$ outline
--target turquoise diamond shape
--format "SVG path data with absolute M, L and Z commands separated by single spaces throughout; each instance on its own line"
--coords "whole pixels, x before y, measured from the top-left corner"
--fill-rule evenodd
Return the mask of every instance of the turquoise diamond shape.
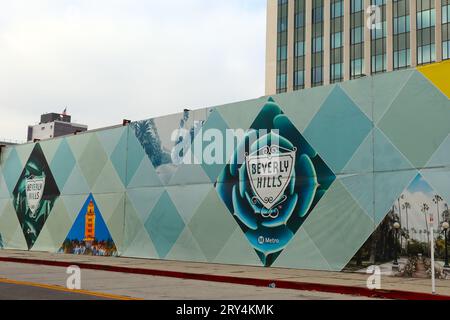
M 163 258 L 167 255 L 177 240 L 183 230 L 185 225 L 170 197 L 165 191 L 155 206 L 145 224 L 145 228 L 149 234 L 152 241 L 160 257 Z
M 202 128 L 204 133 L 211 129 L 218 130 L 222 135 L 222 137 L 226 137 L 226 129 L 229 129 L 227 124 L 217 110 L 213 110 L 208 119 Z M 203 160 L 201 165 L 206 174 L 208 175 L 212 182 L 216 180 L 218 176 L 223 169 L 225 165 L 223 162 L 212 164 L 208 164 Z M 226 155 L 226 150 L 220 150 L 227 160 L 231 155 Z M 207 152 L 209 146 L 204 146 L 204 157 Z M 197 139 L 201 139 L 202 137 L 198 135 Z M 223 145 L 224 149 L 225 149 L 225 144 Z M 220 152 L 217 149 L 216 152 Z
M 416 168 L 420 168 L 424 167 L 434 153 L 449 134 L 450 132 L 450 100 L 444 95 L 421 74 L 416 71 L 405 85 L 379 123 L 378 126 L 402 153 Z
M 123 184 L 124 185 L 126 185 L 126 167 L 127 161 L 126 161 L 127 139 L 127 131 L 124 131 L 120 139 L 110 157 L 112 163 L 115 169 Z
M 4 180 L 2 172 L 0 170 L 0 199 L 4 199 L 5 198 L 9 199 L 10 195 L 8 189 Z
M 101 173 L 108 159 L 107 155 L 103 149 L 96 135 L 92 135 L 90 138 L 88 143 L 79 160 L 79 166 L 86 180 L 91 188 L 94 186 L 97 179 Z
M 22 165 L 16 150 L 16 148 L 11 148 L 10 153 L 3 167 L 3 173 L 4 179 L 10 193 L 12 193 L 16 183 L 21 173 L 22 167 Z
M 76 162 L 75 158 L 72 152 L 70 147 L 65 138 L 61 143 L 54 156 L 50 166 L 56 182 L 59 188 L 62 190 L 74 167 Z
M 370 132 L 372 128 L 372 123 L 368 118 L 345 93 L 340 87 L 336 87 L 327 98 L 322 106 L 305 131 L 304 135 L 318 153 L 322 156 L 324 161 L 328 164 L 335 173 L 340 173 L 355 152 Z

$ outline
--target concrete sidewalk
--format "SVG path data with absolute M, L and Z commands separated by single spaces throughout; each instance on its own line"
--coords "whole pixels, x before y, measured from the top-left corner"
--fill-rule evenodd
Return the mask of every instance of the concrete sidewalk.
M 307 291 L 283 289 L 224 283 L 181 279 L 177 278 L 125 273 L 83 269 L 80 275 L 80 290 L 74 292 L 66 287 L 68 277 L 65 267 L 38 265 L 20 263 L 0 262 L 0 299 L 15 300 L 33 299 L 44 300 L 68 300 L 72 298 L 70 293 L 78 294 L 78 299 L 84 300 L 89 299 L 140 300 L 219 300 L 223 301 L 232 300 L 270 300 L 274 301 L 283 300 L 375 300 L 373 298 L 314 291 Z M 2 284 L 11 284 L 12 286 L 6 287 Z M 48 289 L 44 291 L 35 289 Z
M 437 296 L 429 296 L 431 289 L 431 279 L 413 279 L 382 276 L 382 289 L 373 291 L 367 289 L 366 284 L 368 275 L 356 273 L 332 272 L 241 266 L 154 260 L 110 257 L 95 257 L 22 251 L 0 250 L 0 261 L 59 266 L 79 265 L 83 269 L 89 269 L 141 274 L 216 282 L 235 283 L 259 286 L 274 286 L 278 288 L 319 291 L 334 293 L 351 294 L 372 297 L 379 297 L 399 299 L 450 299 L 450 280 L 437 280 Z

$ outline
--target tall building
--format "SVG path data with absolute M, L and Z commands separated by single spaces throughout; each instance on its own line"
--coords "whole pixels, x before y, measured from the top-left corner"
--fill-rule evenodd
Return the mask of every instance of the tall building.
M 92 199 L 88 205 L 87 211 L 85 217 L 85 232 L 84 241 L 87 242 L 91 242 L 95 240 L 95 217 L 96 219 L 95 212 L 95 207 L 93 202 Z
M 268 0 L 267 5 L 266 94 L 270 95 L 339 82 L 377 73 L 386 72 L 444 60 L 450 58 L 450 0 Z
M 40 124 L 28 126 L 27 141 L 41 140 L 50 139 L 79 132 L 83 132 L 88 130 L 88 126 L 80 124 L 76 124 L 71 122 L 71 116 L 66 114 L 65 110 L 62 114 L 56 113 L 49 113 L 41 115 Z

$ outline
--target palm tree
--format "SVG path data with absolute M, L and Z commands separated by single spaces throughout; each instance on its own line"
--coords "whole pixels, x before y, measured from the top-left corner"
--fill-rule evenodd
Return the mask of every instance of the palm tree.
M 133 127 L 135 130 L 135 134 L 145 151 L 145 152 L 151 161 L 154 166 L 157 167 L 163 164 L 167 163 L 167 158 L 170 158 L 170 154 L 167 153 L 162 147 L 161 140 L 158 133 L 154 119 L 149 119 L 133 123 Z
M 426 229 L 427 239 L 428 243 L 430 243 L 430 240 L 428 232 L 428 222 L 427 215 L 429 211 L 430 207 L 429 208 L 428 204 L 424 203 L 421 207 L 421 211 L 424 215 L 426 225 Z
M 443 199 L 440 195 L 435 195 L 433 198 L 433 202 L 435 203 L 437 208 L 438 222 L 438 226 L 440 226 L 440 216 L 439 203 L 444 200 Z
M 418 231 L 413 227 L 411 228 L 411 232 L 413 235 L 413 237 L 415 237 L 417 235 Z M 414 238 L 412 238 L 416 240 L 418 238 Z
M 147 120 L 143 120 L 145 121 L 135 122 L 134 125 L 135 133 L 138 140 L 139 140 L 142 144 L 145 139 L 150 131 L 150 122 Z
M 409 223 L 408 210 L 411 209 L 411 204 L 409 202 L 405 202 L 402 207 L 405 210 L 406 214 L 406 225 L 408 226 L 406 226 L 408 234 L 409 234 Z
M 402 195 L 398 198 L 398 207 L 399 221 L 402 226 L 402 211 L 401 211 L 402 209 L 401 200 L 405 199 L 405 197 L 406 196 Z
M 445 210 L 443 211 L 441 215 L 442 217 L 442 221 L 444 222 L 448 222 L 450 218 L 450 214 L 449 207 L 447 203 L 444 203 Z
M 395 230 L 393 226 L 396 221 L 398 221 L 398 217 L 395 213 L 394 208 L 391 208 L 387 215 L 380 224 L 370 238 L 370 243 L 368 243 L 369 255 L 369 260 L 371 264 L 375 264 L 378 261 L 386 261 L 392 258 L 393 246 L 396 245 L 395 236 Z

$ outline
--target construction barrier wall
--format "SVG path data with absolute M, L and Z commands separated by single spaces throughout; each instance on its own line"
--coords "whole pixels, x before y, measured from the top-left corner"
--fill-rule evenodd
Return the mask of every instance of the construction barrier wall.
M 405 251 L 412 242 L 419 246 L 428 241 L 430 225 L 426 215 L 434 216 L 435 228 L 447 218 L 450 195 L 450 64 L 442 63 L 423 68 L 393 72 L 337 84 L 167 116 L 133 123 L 127 126 L 4 148 L 0 160 L 0 248 L 11 249 L 97 255 L 110 255 L 171 260 L 341 271 L 357 260 L 390 261 L 393 247 Z M 242 134 L 234 136 L 235 148 L 227 147 L 228 138 L 237 132 Z M 400 237 L 393 226 L 394 222 L 401 223 Z

